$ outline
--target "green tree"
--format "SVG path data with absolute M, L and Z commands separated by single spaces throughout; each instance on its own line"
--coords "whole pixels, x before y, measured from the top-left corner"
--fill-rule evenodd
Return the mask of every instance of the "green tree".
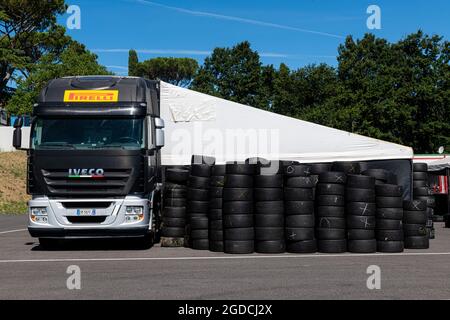
M 196 60 L 189 58 L 158 57 L 141 62 L 137 66 L 135 75 L 145 77 L 149 79 L 158 79 L 178 86 L 187 87 L 191 84 L 192 80 L 198 69 L 198 64 Z
M 33 67 L 27 78 L 22 78 L 18 80 L 18 86 L 16 92 L 7 104 L 7 110 L 14 114 L 26 114 L 31 112 L 32 106 L 35 102 L 40 92 L 49 80 L 65 76 L 78 75 L 105 75 L 110 74 L 105 67 L 98 64 L 96 55 L 86 50 L 85 46 L 75 41 L 71 41 L 65 50 L 61 54 L 57 55 L 53 53 L 49 53 L 43 56 Z
M 30 71 L 34 64 L 45 54 L 57 54 L 63 51 L 69 39 L 65 34 L 64 28 L 56 24 L 56 15 L 61 14 L 65 11 L 66 7 L 63 0 L 2 0 L 0 3 L 0 100 L 4 100 L 5 96 L 10 89 L 6 88 L 11 81 L 16 81 L 18 77 L 28 77 Z
M 137 53 L 136 51 L 132 49 L 133 50 L 129 50 L 128 67 L 128 75 L 131 76 L 138 76 L 138 67 L 139 63 Z

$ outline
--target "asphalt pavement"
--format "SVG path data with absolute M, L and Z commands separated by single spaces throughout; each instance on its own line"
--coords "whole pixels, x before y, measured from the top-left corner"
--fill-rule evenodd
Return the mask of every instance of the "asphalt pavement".
M 442 223 L 436 224 L 436 239 L 432 241 L 430 250 L 408 250 L 400 254 L 381 254 L 359 255 L 351 254 L 329 255 L 322 254 L 300 255 L 287 254 L 275 255 L 252 254 L 243 256 L 192 250 L 187 248 L 161 248 L 158 244 L 147 250 L 139 250 L 123 242 L 111 241 L 87 241 L 71 243 L 57 250 L 47 251 L 40 248 L 37 239 L 31 238 L 26 229 L 26 216 L 0 215 L 0 299 L 197 299 L 391 299 L 450 299 L 450 229 L 445 229 Z M 373 265 L 380 267 L 381 288 L 370 290 L 367 286 L 368 275 L 367 268 Z M 68 289 L 67 282 L 73 274 L 67 272 L 69 265 L 80 269 L 80 289 Z

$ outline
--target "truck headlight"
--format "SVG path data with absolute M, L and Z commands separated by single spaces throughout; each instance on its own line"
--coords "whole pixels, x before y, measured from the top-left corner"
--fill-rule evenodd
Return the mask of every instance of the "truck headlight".
M 40 223 L 47 223 L 48 221 L 47 207 L 31 207 L 30 210 L 30 217 L 33 222 Z
M 127 206 L 126 209 L 125 218 L 125 222 L 129 223 L 142 221 L 144 218 L 144 208 L 141 206 Z

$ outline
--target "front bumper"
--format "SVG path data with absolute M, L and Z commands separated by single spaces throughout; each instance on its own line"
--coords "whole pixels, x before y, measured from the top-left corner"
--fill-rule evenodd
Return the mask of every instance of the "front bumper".
M 30 200 L 28 204 L 29 208 L 34 207 L 46 208 L 48 218 L 46 223 L 36 222 L 32 220 L 29 213 L 28 226 L 29 233 L 32 237 L 45 238 L 58 238 L 62 239 L 77 238 L 100 238 L 123 237 L 143 237 L 151 232 L 152 220 L 152 202 L 147 198 L 142 198 L 134 196 L 128 196 L 121 199 L 51 199 L 47 197 L 36 197 Z M 107 207 L 96 210 L 96 217 L 100 216 L 106 218 L 99 222 L 73 222 L 73 218 L 78 216 L 76 207 L 89 208 L 100 202 L 108 203 Z M 142 220 L 138 221 L 126 221 L 126 206 L 138 206 L 143 207 L 144 216 Z

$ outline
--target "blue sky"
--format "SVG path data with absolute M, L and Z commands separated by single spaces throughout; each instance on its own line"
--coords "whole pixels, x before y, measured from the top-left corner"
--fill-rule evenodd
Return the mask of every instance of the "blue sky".
M 83 43 L 99 56 L 99 62 L 118 74 L 126 75 L 128 52 L 130 48 L 137 49 L 140 61 L 158 56 L 191 57 L 202 63 L 205 57 L 216 47 L 231 46 L 241 41 L 248 40 L 261 55 L 263 63 L 278 66 L 282 61 L 292 68 L 296 68 L 312 63 L 327 63 L 335 66 L 338 45 L 342 43 L 347 35 L 352 35 L 356 38 L 363 36 L 367 32 L 372 32 L 391 41 L 396 41 L 420 28 L 430 34 L 440 34 L 448 40 L 450 35 L 450 1 L 446 0 L 374 0 L 370 1 L 362 0 L 278 0 L 157 0 L 153 1 L 139 0 L 75 0 L 66 2 L 70 5 L 78 5 L 81 10 L 81 30 L 67 30 L 73 38 Z M 366 25 L 368 5 L 378 5 L 381 9 L 381 30 L 369 30 Z M 67 14 L 60 17 L 59 22 L 66 25 Z

